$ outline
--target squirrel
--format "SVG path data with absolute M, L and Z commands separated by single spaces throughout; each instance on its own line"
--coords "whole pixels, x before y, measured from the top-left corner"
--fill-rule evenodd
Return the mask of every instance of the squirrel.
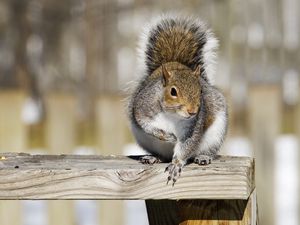
M 130 97 L 128 108 L 128 114 L 131 125 L 132 132 L 138 144 L 145 150 L 152 154 L 141 158 L 141 162 L 151 164 L 159 162 L 170 162 L 166 169 L 168 173 L 167 184 L 171 181 L 175 184 L 184 166 L 189 163 L 194 162 L 200 165 L 207 165 L 215 158 L 226 136 L 228 119 L 227 106 L 224 96 L 213 84 L 214 67 L 218 42 L 211 31 L 203 22 L 198 19 L 181 16 L 173 16 L 169 15 L 161 18 L 155 23 L 149 26 L 140 45 L 141 60 L 143 68 L 141 72 L 142 75 Z

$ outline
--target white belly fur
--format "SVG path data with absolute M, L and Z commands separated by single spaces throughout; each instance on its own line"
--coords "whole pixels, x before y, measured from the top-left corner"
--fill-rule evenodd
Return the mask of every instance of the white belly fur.
M 134 135 L 138 143 L 141 147 L 147 151 L 152 154 L 158 155 L 170 162 L 174 153 L 174 144 L 168 142 L 162 141 L 146 133 L 140 128 L 133 124 L 132 129 Z M 194 122 L 193 119 L 188 120 L 180 118 L 180 117 L 173 114 L 160 113 L 154 117 L 150 124 L 150 125 L 162 130 L 166 132 L 174 134 L 178 138 L 176 139 L 181 139 L 182 136 L 184 136 L 186 131 L 190 125 Z
M 135 137 L 138 144 L 145 150 L 150 153 L 158 156 L 166 161 L 171 161 L 172 159 L 173 154 L 174 144 L 159 140 L 159 139 L 152 136 L 146 133 L 139 127 L 138 127 L 134 124 L 132 124 L 132 130 L 133 134 Z
M 173 114 L 163 113 L 158 113 L 160 114 L 156 115 L 151 123 L 151 125 L 157 128 L 167 132 L 169 133 L 173 133 L 179 139 L 184 136 L 186 131 L 193 121 L 193 119 L 188 119 L 190 120 L 180 118 L 180 117 Z
M 166 114 L 164 113 L 158 113 L 160 114 L 156 115 L 150 124 L 152 126 L 165 131 L 169 133 L 172 133 L 176 135 L 175 132 L 175 126 L 174 124 L 175 120 L 173 123 L 172 119 L 168 118 Z

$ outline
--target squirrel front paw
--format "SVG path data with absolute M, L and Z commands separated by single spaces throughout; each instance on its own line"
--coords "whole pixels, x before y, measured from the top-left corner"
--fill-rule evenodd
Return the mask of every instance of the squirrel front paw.
M 172 133 L 168 133 L 160 129 L 156 129 L 158 130 L 154 130 L 153 135 L 163 141 L 170 142 L 176 142 L 177 140 L 176 136 Z
M 171 163 L 166 167 L 165 172 L 169 171 L 169 175 L 167 179 L 167 185 L 171 179 L 173 181 L 172 186 L 174 186 L 175 182 L 176 182 L 180 175 L 182 170 L 183 164 L 180 160 L 176 159 L 174 159 L 173 158 L 172 163 Z
M 205 155 L 199 155 L 194 158 L 194 163 L 198 164 L 199 165 L 206 165 L 211 164 L 212 158 L 211 156 Z
M 150 155 L 145 155 L 147 156 L 143 156 L 140 158 L 140 162 L 143 164 L 152 164 L 150 165 L 157 163 L 161 163 L 162 161 L 158 158 L 154 156 Z

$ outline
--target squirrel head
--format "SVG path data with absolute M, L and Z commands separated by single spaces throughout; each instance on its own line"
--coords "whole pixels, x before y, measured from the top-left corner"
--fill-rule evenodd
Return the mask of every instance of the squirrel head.
M 200 80 L 200 66 L 197 67 L 195 71 L 189 69 L 185 70 L 172 70 L 168 71 L 166 67 L 162 64 L 162 81 L 164 89 L 162 100 L 162 107 L 164 111 L 178 114 L 178 115 L 187 119 L 191 118 L 197 114 L 199 110 L 200 106 L 200 95 L 201 91 Z

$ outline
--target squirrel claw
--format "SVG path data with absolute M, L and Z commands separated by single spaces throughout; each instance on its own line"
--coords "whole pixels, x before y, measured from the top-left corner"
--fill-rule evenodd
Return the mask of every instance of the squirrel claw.
M 199 165 L 206 165 L 211 164 L 212 157 L 211 157 L 207 155 L 200 155 L 194 158 L 194 163 L 198 164 Z
M 167 186 L 170 180 L 171 180 L 171 176 L 168 176 L 167 181 L 166 185 L 167 183 Z
M 174 181 L 172 182 L 172 186 L 174 186 L 175 183 L 179 177 L 182 169 L 182 165 L 184 165 L 177 160 L 175 160 L 167 166 L 165 170 L 165 172 L 168 171 L 169 173 L 169 175 L 167 179 L 167 186 L 170 180 Z

